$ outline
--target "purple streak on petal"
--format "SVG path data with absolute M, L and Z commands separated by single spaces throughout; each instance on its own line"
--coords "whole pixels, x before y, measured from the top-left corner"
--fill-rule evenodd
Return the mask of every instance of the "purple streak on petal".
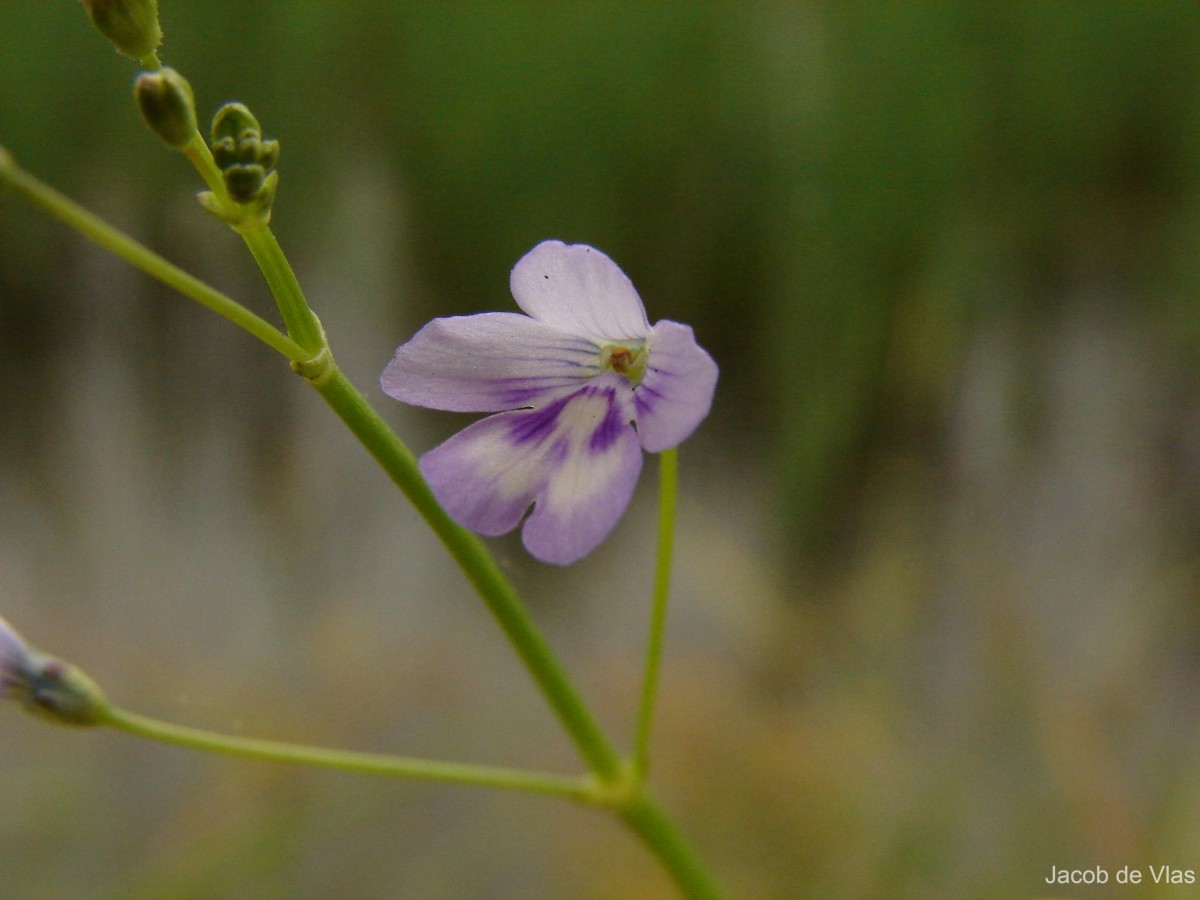
M 710 409 L 718 375 L 716 363 L 695 341 L 692 328 L 669 320 L 663 320 L 655 324 L 649 340 L 649 359 L 642 382 L 634 391 L 637 428 L 642 447 L 649 452 L 659 452 L 677 445 L 687 438 L 707 415 Z
M 592 453 L 599 454 L 606 452 L 616 443 L 629 435 L 632 415 L 628 404 L 611 403 L 604 417 L 590 437 L 588 448 Z
M 531 505 L 535 507 L 523 530 L 524 543 L 533 555 L 546 562 L 566 564 L 588 554 L 609 533 L 629 502 L 641 465 L 641 450 L 630 422 L 633 411 L 630 383 L 623 377 L 605 373 L 573 393 L 536 410 L 503 412 L 475 423 L 425 455 L 419 465 L 438 499 L 456 521 L 468 528 L 492 536 L 514 528 Z
M 620 376 L 606 375 L 596 379 L 564 408 L 560 420 L 569 437 L 565 445 L 568 451 L 552 466 L 550 476 L 537 496 L 535 505 L 521 533 L 527 549 L 541 561 L 566 565 L 592 552 L 612 530 L 630 502 L 642 465 L 642 455 L 635 430 L 629 425 L 632 409 L 628 396 L 628 382 Z
M 515 447 L 530 446 L 536 447 L 554 435 L 558 424 L 558 418 L 564 406 L 568 404 L 575 395 L 574 394 L 558 399 L 528 415 L 511 417 L 509 426 L 510 438 Z
M 434 319 L 399 349 L 380 377 L 384 393 L 409 404 L 453 411 L 495 412 L 525 406 L 539 406 L 574 390 L 598 372 L 599 348 L 587 339 L 553 328 L 516 313 L 486 313 L 477 315 Z
M 611 259 L 601 252 L 586 245 L 567 245 L 559 241 L 546 241 L 537 245 L 518 262 L 511 273 L 510 287 L 517 304 L 533 318 L 547 325 L 576 334 L 609 341 L 644 338 L 650 329 L 641 300 L 629 279 Z

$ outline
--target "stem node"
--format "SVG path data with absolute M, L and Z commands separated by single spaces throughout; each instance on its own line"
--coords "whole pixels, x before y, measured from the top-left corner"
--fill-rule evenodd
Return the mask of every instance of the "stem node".
M 325 346 L 321 348 L 317 354 L 308 359 L 301 361 L 293 361 L 290 366 L 294 372 L 309 382 L 314 388 L 321 389 L 330 381 L 336 369 L 336 365 L 329 347 Z

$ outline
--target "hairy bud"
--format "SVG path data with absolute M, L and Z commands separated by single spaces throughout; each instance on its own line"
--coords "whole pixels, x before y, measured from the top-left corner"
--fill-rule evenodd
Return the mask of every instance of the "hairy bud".
M 164 68 L 141 73 L 135 81 L 134 90 L 135 100 L 147 124 L 172 148 L 181 149 L 187 145 L 196 131 L 197 123 L 192 89 L 187 81 L 173 69 Z
M 139 60 L 156 51 L 162 40 L 156 0 L 82 0 L 84 8 L 95 27 L 116 46 L 118 52 Z

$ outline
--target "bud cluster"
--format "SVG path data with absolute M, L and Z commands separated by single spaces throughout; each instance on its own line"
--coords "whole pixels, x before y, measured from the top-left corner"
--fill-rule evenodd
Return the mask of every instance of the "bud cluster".
M 267 183 L 274 175 L 279 156 L 279 141 L 263 139 L 260 125 L 249 109 L 239 103 L 228 103 L 219 109 L 214 118 L 212 129 L 212 149 L 215 162 L 223 174 L 227 189 L 235 201 L 245 204 L 255 201 L 267 187 Z
M 224 105 L 217 112 L 213 119 L 211 147 L 215 164 L 220 171 L 229 196 L 238 206 L 236 212 L 228 209 L 210 191 L 200 195 L 201 202 L 210 212 L 227 221 L 241 232 L 269 223 L 278 180 L 277 165 L 280 149 L 277 140 L 263 140 L 261 127 L 249 109 L 240 103 L 232 102 Z

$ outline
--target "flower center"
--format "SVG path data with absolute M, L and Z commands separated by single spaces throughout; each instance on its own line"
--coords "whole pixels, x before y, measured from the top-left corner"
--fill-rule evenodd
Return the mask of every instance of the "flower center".
M 648 352 L 645 344 L 638 344 L 632 347 L 621 345 L 613 344 L 604 346 L 601 351 L 600 362 L 601 369 L 625 376 L 635 387 L 641 383 L 648 359 Z

